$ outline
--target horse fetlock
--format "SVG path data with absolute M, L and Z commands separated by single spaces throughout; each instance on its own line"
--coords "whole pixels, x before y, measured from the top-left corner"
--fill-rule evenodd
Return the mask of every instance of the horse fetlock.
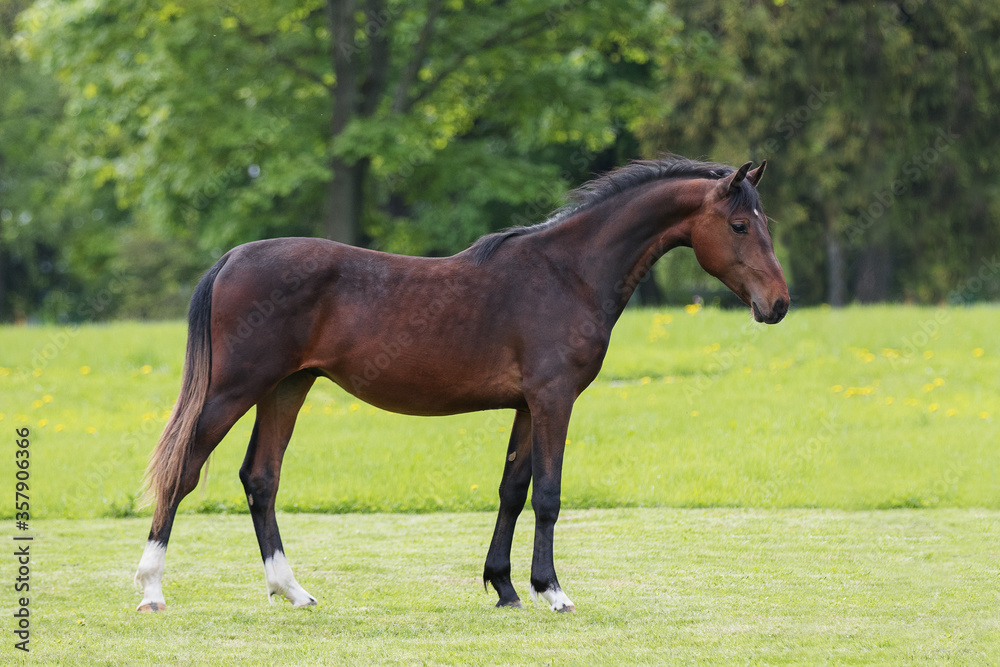
M 269 599 L 273 604 L 274 595 L 280 595 L 286 598 L 294 607 L 313 606 L 317 604 L 316 599 L 307 592 L 295 579 L 287 560 L 282 552 L 278 549 L 271 558 L 266 559 L 264 563 L 265 575 Z
M 165 609 L 165 604 L 161 584 L 165 563 L 166 545 L 150 539 L 146 545 L 134 578 L 134 584 L 138 591 L 142 592 L 143 598 L 137 609 L 139 611 L 157 611 Z
M 502 608 L 507 607 L 512 608 L 523 609 L 524 607 L 519 598 L 515 598 L 510 600 L 500 600 L 496 605 L 497 608 Z
M 532 583 L 530 591 L 533 602 L 537 602 L 539 597 L 549 604 L 553 611 L 562 612 L 576 612 L 575 606 L 565 593 L 557 585 L 538 591 Z
M 269 582 L 268 589 L 268 601 L 273 604 L 276 596 L 282 596 L 295 607 L 314 606 L 317 604 L 316 599 L 312 596 L 296 582 L 292 580 L 291 585 L 285 586 L 272 586 Z

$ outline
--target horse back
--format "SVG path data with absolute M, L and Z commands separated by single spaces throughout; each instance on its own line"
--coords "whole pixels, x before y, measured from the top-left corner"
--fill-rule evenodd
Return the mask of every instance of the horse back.
M 309 368 L 329 377 L 352 394 L 384 409 L 413 414 L 444 414 L 505 407 L 523 407 L 522 372 L 527 336 L 532 334 L 531 309 L 515 275 L 474 265 L 463 255 L 445 258 L 408 257 L 358 248 L 320 239 L 292 238 L 255 242 L 235 248 L 217 279 L 213 316 L 213 342 L 223 358 L 218 368 L 246 367 L 261 363 L 282 367 L 275 374 Z

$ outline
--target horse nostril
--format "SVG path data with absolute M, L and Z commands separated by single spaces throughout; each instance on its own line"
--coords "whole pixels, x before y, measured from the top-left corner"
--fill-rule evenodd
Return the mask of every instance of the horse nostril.
M 775 301 L 772 311 L 775 314 L 783 317 L 787 313 L 789 304 L 787 300 L 780 298 Z

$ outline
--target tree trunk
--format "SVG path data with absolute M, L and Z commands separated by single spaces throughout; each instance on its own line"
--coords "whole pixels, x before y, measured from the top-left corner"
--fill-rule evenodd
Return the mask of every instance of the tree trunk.
M 327 238 L 346 244 L 356 245 L 360 238 L 360 227 L 364 182 L 368 172 L 368 160 L 362 160 L 350 165 L 336 157 L 332 162 L 333 178 L 328 187 L 325 217 L 325 234 Z
M 327 15 L 332 37 L 331 55 L 336 83 L 331 92 L 333 107 L 330 126 L 331 142 L 341 133 L 357 112 L 358 92 L 356 66 L 359 55 L 355 46 L 355 0 L 327 0 Z M 360 198 L 363 175 L 356 164 L 351 164 L 336 156 L 331 159 L 332 180 L 328 186 L 324 218 L 324 230 L 327 238 L 344 243 L 353 244 L 357 243 L 361 204 Z
M 3 237 L 3 223 L 0 219 L 0 322 L 5 321 L 6 302 L 5 298 L 4 271 L 4 252 L 2 243 Z M 11 309 L 10 316 L 11 321 L 14 321 L 13 309 Z
M 643 278 L 640 282 L 636 291 L 639 297 L 639 302 L 641 306 L 648 307 L 658 307 L 664 305 L 665 301 L 662 291 L 655 279 L 654 272 L 652 268 Z
M 882 243 L 868 248 L 861 256 L 856 274 L 854 294 L 856 299 L 861 303 L 877 303 L 887 301 L 890 295 L 892 269 L 891 254 L 888 247 Z
M 354 166 L 335 158 L 332 162 L 333 177 L 328 186 L 325 216 L 325 234 L 328 239 L 352 245 L 356 243 L 356 230 L 358 225 L 359 205 L 356 196 L 358 188 Z
M 846 299 L 845 265 L 842 247 L 836 227 L 836 206 L 827 205 L 825 209 L 826 217 L 827 298 L 828 304 L 834 307 L 841 307 L 845 305 Z

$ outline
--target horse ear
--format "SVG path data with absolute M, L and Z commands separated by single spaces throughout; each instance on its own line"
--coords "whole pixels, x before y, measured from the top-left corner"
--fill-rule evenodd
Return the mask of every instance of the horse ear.
M 718 182 L 717 190 L 721 198 L 726 198 L 733 192 L 746 177 L 752 162 L 747 162 L 728 176 Z
M 758 185 L 765 170 L 767 162 L 764 159 L 759 166 L 747 173 L 747 180 L 755 187 Z

